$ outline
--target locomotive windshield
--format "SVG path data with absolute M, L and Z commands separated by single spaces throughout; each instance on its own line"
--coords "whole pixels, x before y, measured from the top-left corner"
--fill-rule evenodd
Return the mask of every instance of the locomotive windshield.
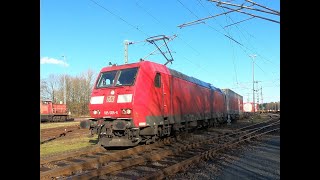
M 96 86 L 98 88 L 110 87 L 117 86 L 129 86 L 134 84 L 135 78 L 137 74 L 138 68 L 136 67 L 137 68 L 133 68 L 118 70 L 105 72 L 101 73 L 99 80 Z

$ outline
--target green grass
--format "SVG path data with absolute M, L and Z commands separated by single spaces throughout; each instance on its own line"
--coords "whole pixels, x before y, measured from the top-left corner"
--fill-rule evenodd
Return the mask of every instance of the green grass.
M 76 121 L 78 122 L 69 122 L 53 123 L 41 123 L 40 125 L 40 129 L 46 129 L 50 128 L 63 127 L 78 125 L 80 125 L 80 122 Z
M 75 150 L 86 147 L 95 145 L 96 143 L 97 145 L 97 135 L 93 136 L 94 137 L 89 137 L 86 135 L 82 137 L 70 138 L 66 138 L 54 140 L 51 142 L 50 142 L 40 145 L 40 157 L 42 157 L 57 154 L 70 151 Z
M 259 115 L 261 114 L 257 114 L 253 115 L 253 116 L 249 118 L 251 122 L 256 123 L 261 122 L 266 120 L 268 119 L 264 116 Z

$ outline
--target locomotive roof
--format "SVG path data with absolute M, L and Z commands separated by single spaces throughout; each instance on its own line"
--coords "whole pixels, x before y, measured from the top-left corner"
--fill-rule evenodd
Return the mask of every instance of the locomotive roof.
M 173 69 L 168 68 L 171 74 L 172 75 L 179 78 L 196 84 L 200 86 L 205 87 L 209 89 L 211 89 L 218 92 L 222 93 L 224 92 L 220 89 L 215 87 L 209 83 L 202 81 L 198 79 L 184 74 L 180 72 Z M 126 66 L 130 66 L 145 62 L 148 62 L 156 64 L 163 65 L 161 64 L 147 60 L 145 60 L 141 59 L 140 62 L 136 62 L 127 64 L 112 66 L 114 69 L 118 69 L 118 67 L 123 67 L 124 65 Z M 109 67 L 104 67 L 107 68 Z
M 178 71 L 168 68 L 170 72 L 172 75 L 185 80 L 196 84 L 207 88 L 210 89 L 217 91 L 222 92 L 220 89 L 213 86 L 209 83 L 205 82 L 193 77 L 188 76 Z
M 50 101 L 51 102 L 53 100 L 49 99 L 41 99 L 41 101 Z

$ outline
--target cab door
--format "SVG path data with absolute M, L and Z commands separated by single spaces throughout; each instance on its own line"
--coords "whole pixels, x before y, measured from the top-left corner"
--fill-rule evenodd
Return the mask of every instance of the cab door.
M 169 76 L 165 74 L 160 75 L 162 76 L 161 85 L 162 83 L 162 91 L 163 107 L 163 113 L 164 117 L 168 117 L 170 113 L 170 105 L 171 105 L 170 101 L 171 97 L 170 82 L 169 83 L 170 79 Z
M 160 97 L 159 101 L 161 113 L 164 118 L 168 117 L 169 113 L 170 103 L 170 91 L 169 80 L 168 75 L 158 72 L 157 72 L 155 76 L 154 84 L 156 88 L 156 89 L 160 90 L 158 92 L 160 93 Z

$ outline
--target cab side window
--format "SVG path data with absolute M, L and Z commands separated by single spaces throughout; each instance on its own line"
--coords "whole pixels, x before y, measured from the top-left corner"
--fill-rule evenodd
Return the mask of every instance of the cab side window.
M 160 88 L 161 86 L 161 74 L 160 73 L 156 73 L 154 81 L 155 88 L 156 87 Z

